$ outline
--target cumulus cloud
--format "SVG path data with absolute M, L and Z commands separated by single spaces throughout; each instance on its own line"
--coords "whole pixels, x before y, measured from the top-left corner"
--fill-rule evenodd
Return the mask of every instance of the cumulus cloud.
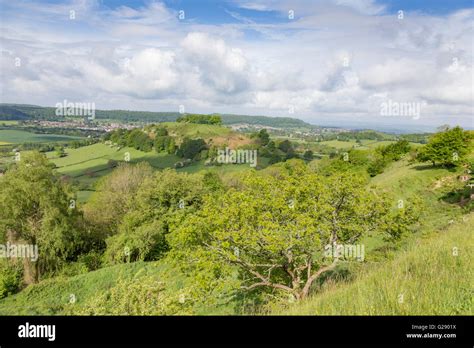
M 322 117 L 349 117 L 373 120 L 379 105 L 385 100 L 425 102 L 424 115 L 416 122 L 449 123 L 450 118 L 469 126 L 472 119 L 473 60 L 472 43 L 474 10 L 468 9 L 442 16 L 406 12 L 403 20 L 387 12 L 384 6 L 373 0 L 348 1 L 344 0 L 298 1 L 234 1 L 234 5 L 247 10 L 280 13 L 274 23 L 260 23 L 246 18 L 235 9 L 226 12 L 239 22 L 218 24 L 200 23 L 195 20 L 180 21 L 175 11 L 156 1 L 137 8 L 125 6 L 110 9 L 93 0 L 78 0 L 60 4 L 51 3 L 39 5 L 30 1 L 12 2 L 1 0 L 5 15 L 1 28 L 1 101 L 53 105 L 62 99 L 95 101 L 98 107 L 157 110 L 176 110 L 179 105 L 186 105 L 186 110 L 200 112 L 257 113 L 270 115 L 293 116 L 320 121 Z M 295 18 L 286 20 L 289 8 L 295 11 Z M 75 20 L 69 18 L 70 10 L 77 11 Z
M 182 42 L 181 45 L 186 56 L 186 61 L 194 70 L 198 75 L 201 82 L 205 85 L 209 86 L 219 92 L 230 94 L 241 92 L 249 87 L 249 78 L 250 68 L 248 63 L 242 52 L 239 48 L 234 48 L 228 47 L 222 39 L 214 39 L 204 33 L 189 33 Z

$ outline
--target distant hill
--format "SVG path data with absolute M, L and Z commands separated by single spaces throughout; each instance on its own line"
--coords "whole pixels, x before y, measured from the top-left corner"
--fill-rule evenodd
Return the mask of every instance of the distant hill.
M 31 118 L 30 114 L 26 113 L 19 108 L 5 104 L 0 104 L 0 120 L 26 120 Z
M 96 119 L 106 119 L 124 122 L 144 122 L 148 123 L 169 122 L 175 122 L 181 114 L 177 112 L 154 112 L 140 111 L 118 110 L 96 110 Z M 18 104 L 0 104 L 0 120 L 25 120 L 29 119 L 40 120 L 60 120 L 61 116 L 56 116 L 54 107 L 44 107 L 32 105 Z M 280 128 L 299 128 L 303 127 L 307 128 L 315 127 L 299 119 L 287 117 L 275 117 L 259 116 L 239 115 L 226 114 L 221 115 L 224 125 L 241 124 L 259 125 Z
M 239 115 L 229 114 L 223 114 L 221 116 L 224 124 L 234 124 L 245 123 L 253 125 L 258 125 L 274 127 L 283 128 L 300 128 L 298 127 L 311 128 L 315 126 L 299 119 L 287 117 L 280 117 L 258 116 Z

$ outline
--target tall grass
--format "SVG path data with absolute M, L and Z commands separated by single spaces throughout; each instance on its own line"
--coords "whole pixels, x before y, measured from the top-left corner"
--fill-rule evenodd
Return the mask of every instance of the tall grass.
M 280 309 L 275 314 L 304 315 L 474 315 L 474 263 L 472 255 L 474 255 L 474 234 L 472 228 L 474 224 L 474 213 L 453 224 L 445 231 L 421 240 L 413 241 L 405 251 L 400 252 L 395 259 L 383 264 L 362 269 L 353 282 L 344 284 L 332 284 L 305 301 L 285 309 Z

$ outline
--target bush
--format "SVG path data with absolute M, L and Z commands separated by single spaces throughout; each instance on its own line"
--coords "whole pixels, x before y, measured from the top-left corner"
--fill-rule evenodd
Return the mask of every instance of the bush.
M 78 262 L 82 263 L 83 264 L 87 267 L 88 271 L 93 271 L 98 269 L 102 267 L 102 258 L 103 256 L 101 252 L 93 250 L 86 254 L 80 255 L 78 258 Z
M 204 140 L 202 139 L 187 139 L 187 138 L 183 140 L 183 141 L 176 154 L 180 157 L 188 159 L 194 159 L 202 150 L 206 149 L 206 144 Z
M 310 150 L 306 150 L 303 155 L 303 158 L 308 161 L 313 159 L 313 151 Z
M 367 169 L 367 171 L 371 177 L 373 177 L 379 174 L 383 173 L 384 170 L 388 164 L 388 161 L 383 157 L 378 157 L 372 162 L 371 162 Z
M 23 274 L 22 268 L 20 263 L 12 264 L 5 261 L 0 262 L 0 299 L 18 292 L 21 287 Z
M 84 263 L 80 262 L 71 262 L 73 263 L 68 263 L 64 265 L 64 266 L 59 273 L 60 276 L 71 277 L 86 273 L 88 272 L 88 268 L 87 267 Z
M 154 277 L 147 276 L 135 279 L 125 280 L 119 279 L 116 286 L 104 293 L 94 297 L 81 307 L 71 307 L 71 314 L 88 315 L 161 315 L 184 314 L 191 314 L 191 301 L 186 301 L 186 297 L 190 294 L 180 293 L 169 294 L 165 292 L 165 284 Z
M 222 120 L 220 116 L 218 115 L 198 115 L 190 114 L 188 115 L 180 116 L 177 120 L 176 122 L 192 123 L 197 124 L 207 124 L 220 125 L 222 124 Z

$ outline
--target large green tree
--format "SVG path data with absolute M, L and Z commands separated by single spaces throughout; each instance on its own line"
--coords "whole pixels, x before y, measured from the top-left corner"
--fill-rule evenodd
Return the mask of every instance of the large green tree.
M 407 227 L 406 211 L 401 216 L 393 210 L 394 203 L 384 194 L 366 186 L 364 179 L 352 173 L 343 173 L 325 177 L 313 173 L 301 165 L 296 165 L 288 172 L 272 172 L 270 176 L 251 172 L 243 180 L 243 189 L 230 189 L 224 194 L 206 199 L 201 210 L 185 219 L 168 237 L 172 249 L 170 256 L 179 261 L 194 278 L 209 282 L 212 276 L 227 268 L 227 272 L 238 271 L 242 290 L 278 291 L 286 292 L 298 300 L 307 297 L 313 283 L 324 273 L 336 267 L 339 257 L 328 257 L 324 252 L 328 246 L 357 243 L 364 235 L 380 231 L 398 237 Z
M 193 139 L 185 138 L 181 144 L 177 152 L 177 155 L 183 158 L 190 159 L 194 159 L 202 150 L 206 149 L 206 144 L 204 140 L 199 138 L 197 139 Z
M 458 165 L 464 161 L 472 146 L 472 135 L 469 131 L 465 131 L 460 127 L 456 127 L 437 133 L 430 137 L 429 141 L 419 152 L 416 159 L 421 162 L 430 162 L 434 165 L 439 164 L 446 166 Z
M 38 260 L 34 262 L 27 258 L 23 259 L 25 283 L 37 282 L 43 273 L 59 268 L 67 258 L 73 257 L 74 251 L 80 244 L 80 240 L 76 230 L 78 214 L 74 201 L 70 197 L 62 184 L 54 174 L 52 166 L 44 156 L 38 152 L 21 153 L 18 161 L 8 169 L 5 175 L 0 178 L 0 239 L 11 244 L 29 244 L 38 246 L 39 256 Z
M 131 262 L 141 260 L 157 260 L 169 249 L 165 237 L 170 231 L 170 225 L 172 221 L 181 221 L 187 215 L 194 212 L 200 207 L 204 194 L 212 190 L 216 185 L 215 179 L 207 186 L 201 175 L 195 174 L 178 173 L 170 168 L 145 179 L 130 203 L 128 212 L 124 215 L 117 234 L 107 239 L 106 260 L 110 263 Z
M 153 168 L 146 162 L 141 162 L 137 164 L 122 163 L 109 175 L 104 177 L 97 183 L 95 192 L 84 207 L 84 215 L 90 229 L 94 233 L 93 237 L 98 241 L 102 240 L 118 232 L 118 227 L 126 214 L 132 209 L 133 198 L 139 189 L 141 184 L 153 174 Z

